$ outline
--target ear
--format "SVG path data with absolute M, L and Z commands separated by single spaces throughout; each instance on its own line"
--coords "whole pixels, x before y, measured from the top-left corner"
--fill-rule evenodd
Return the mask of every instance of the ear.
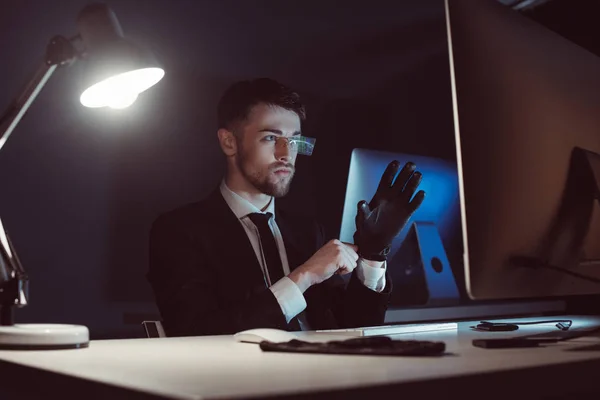
M 235 138 L 233 132 L 226 129 L 219 129 L 217 133 L 218 133 L 218 137 L 221 149 L 226 156 L 234 156 L 237 152 L 237 143 Z

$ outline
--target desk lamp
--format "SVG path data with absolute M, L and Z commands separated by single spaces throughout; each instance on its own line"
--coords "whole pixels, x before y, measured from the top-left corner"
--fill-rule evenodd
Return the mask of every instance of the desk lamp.
M 79 14 L 77 20 L 79 34 L 69 39 L 62 36 L 54 36 L 48 44 L 43 62 L 21 94 L 0 118 L 0 150 L 36 97 L 57 68 L 70 65 L 78 59 L 86 61 L 86 88 L 80 96 L 80 101 L 83 106 L 95 108 L 104 107 L 123 109 L 132 104 L 140 94 L 162 79 L 164 72 L 150 53 L 124 38 L 121 27 L 113 11 L 105 4 L 96 3 L 86 6 Z M 89 343 L 89 332 L 86 326 L 59 324 L 14 324 L 14 309 L 28 305 L 28 277 L 20 262 L 9 236 L 0 220 L 0 349 L 62 349 L 87 347 Z

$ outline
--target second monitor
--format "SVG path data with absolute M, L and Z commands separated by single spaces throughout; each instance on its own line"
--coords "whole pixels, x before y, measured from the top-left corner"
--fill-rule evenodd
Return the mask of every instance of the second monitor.
M 419 189 L 426 191 L 426 198 L 399 235 L 394 239 L 388 259 L 388 271 L 393 281 L 394 288 L 389 306 L 398 307 L 417 305 L 444 305 L 455 304 L 459 299 L 459 289 L 464 279 L 462 272 L 462 246 L 460 230 L 460 213 L 457 170 L 454 162 L 429 157 L 364 149 L 354 149 L 351 158 L 339 239 L 346 242 L 353 242 L 357 204 L 361 200 L 370 201 L 377 188 L 380 179 L 389 162 L 396 160 L 403 164 L 409 161 L 414 162 L 423 176 Z

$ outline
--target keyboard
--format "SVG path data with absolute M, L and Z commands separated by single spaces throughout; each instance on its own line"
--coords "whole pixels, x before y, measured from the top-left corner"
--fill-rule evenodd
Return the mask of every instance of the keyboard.
M 403 324 L 358 328 L 346 329 L 324 330 L 317 330 L 318 333 L 326 333 L 339 334 L 351 336 L 362 337 L 405 334 L 421 333 L 426 332 L 447 331 L 452 330 L 456 331 L 458 327 L 458 323 L 429 323 L 427 324 Z

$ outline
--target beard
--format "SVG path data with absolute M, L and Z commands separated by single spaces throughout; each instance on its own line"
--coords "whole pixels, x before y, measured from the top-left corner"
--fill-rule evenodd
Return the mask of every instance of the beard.
M 285 196 L 289 191 L 292 180 L 295 172 L 295 168 L 293 164 L 282 162 L 276 162 L 270 165 L 264 171 L 248 169 L 249 159 L 242 148 L 235 157 L 237 167 L 246 180 L 262 193 L 276 198 Z M 291 171 L 288 176 L 271 178 L 274 171 L 281 168 L 286 168 Z

